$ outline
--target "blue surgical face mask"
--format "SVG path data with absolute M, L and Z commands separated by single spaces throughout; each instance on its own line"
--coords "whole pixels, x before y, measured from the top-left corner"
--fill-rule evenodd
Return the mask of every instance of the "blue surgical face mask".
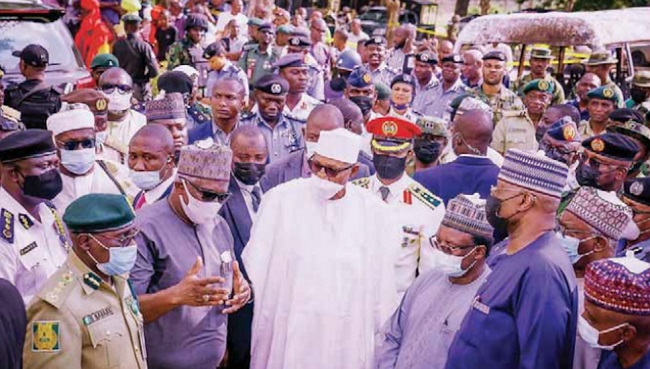
M 109 251 L 109 261 L 105 263 L 100 263 L 88 252 L 90 256 L 96 263 L 98 269 L 103 273 L 109 276 L 121 275 L 130 272 L 135 264 L 137 256 L 137 245 L 134 243 L 128 246 L 120 247 L 106 247 L 98 240 L 94 236 L 90 235 L 100 246 Z
M 594 238 L 599 236 L 593 236 L 586 239 L 582 240 L 569 236 L 564 235 L 558 231 L 557 235 L 563 247 L 567 253 L 572 264 L 576 264 L 582 258 L 591 254 L 595 252 L 595 249 L 584 254 L 579 254 L 578 250 L 580 243 L 587 241 Z
M 96 157 L 95 148 L 89 148 L 74 150 L 68 150 L 62 149 L 60 150 L 61 164 L 69 171 L 77 175 L 81 175 L 85 174 L 93 167 Z
M 153 189 L 161 183 L 161 177 L 160 173 L 162 169 L 157 171 L 138 171 L 130 170 L 130 178 L 136 186 L 143 190 L 147 191 Z

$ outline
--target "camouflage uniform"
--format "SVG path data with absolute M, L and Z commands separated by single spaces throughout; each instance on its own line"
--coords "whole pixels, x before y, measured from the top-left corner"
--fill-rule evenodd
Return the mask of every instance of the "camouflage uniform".
M 517 111 L 525 110 L 522 100 L 513 92 L 502 85 L 499 93 L 491 97 L 484 93 L 482 87 L 479 87 L 473 90 L 473 94 L 482 101 L 489 105 L 493 110 L 493 121 L 495 125 L 502 119 L 504 111 L 512 110 Z
M 187 36 L 185 38 L 172 44 L 169 49 L 166 56 L 168 63 L 167 69 L 171 70 L 180 65 L 188 65 L 194 67 L 195 65 L 190 49 L 197 47 Z

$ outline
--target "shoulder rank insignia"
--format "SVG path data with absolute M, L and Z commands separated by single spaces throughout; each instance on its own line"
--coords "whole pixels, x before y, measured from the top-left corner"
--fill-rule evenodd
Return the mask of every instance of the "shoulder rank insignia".
M 413 183 L 408 188 L 411 193 L 417 198 L 430 208 L 434 210 L 442 203 L 441 199 L 434 195 L 426 189 L 417 183 Z
M 14 215 L 9 211 L 3 208 L 1 211 L 0 216 L 2 223 L 2 239 L 13 245 L 14 239 Z
M 23 213 L 19 214 L 18 218 L 20 222 L 27 231 L 34 223 L 30 218 L 30 217 L 25 214 L 21 214 Z
M 39 295 L 43 300 L 58 308 L 63 300 L 65 300 L 67 293 L 66 291 L 70 291 L 67 287 L 74 281 L 74 277 L 73 272 L 69 270 L 64 273 L 61 273 L 60 278 L 56 279 L 50 279 L 47 283 L 47 288 L 48 292 L 44 294 Z
M 370 182 L 370 178 L 368 177 L 364 177 L 366 178 L 360 178 L 352 181 L 352 184 L 359 186 L 366 189 L 369 189 Z
M 95 290 L 99 289 L 99 288 L 101 284 L 101 278 L 95 274 L 91 272 L 90 272 L 83 274 L 83 282 L 90 287 Z
M 59 333 L 59 329 L 60 321 L 35 321 L 32 325 L 32 352 L 55 352 L 60 350 Z
M 188 114 L 199 124 L 205 123 L 209 120 L 207 115 L 199 110 L 197 107 L 192 106 L 187 109 Z

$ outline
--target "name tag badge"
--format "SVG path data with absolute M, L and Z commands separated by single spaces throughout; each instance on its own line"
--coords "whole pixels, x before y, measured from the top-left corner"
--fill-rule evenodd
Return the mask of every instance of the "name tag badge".
M 87 315 L 82 318 L 84 325 L 88 326 L 98 321 L 108 317 L 114 315 L 114 313 L 112 307 L 107 307 L 100 310 L 91 313 L 91 314 Z
M 32 242 L 26 246 L 19 249 L 19 258 L 25 269 L 30 270 L 35 267 L 39 265 L 43 258 L 42 253 L 36 242 Z
M 480 301 L 480 296 L 477 296 L 474 300 L 472 304 L 472 307 L 482 313 L 486 315 L 488 315 L 490 312 L 490 307 L 484 304 Z

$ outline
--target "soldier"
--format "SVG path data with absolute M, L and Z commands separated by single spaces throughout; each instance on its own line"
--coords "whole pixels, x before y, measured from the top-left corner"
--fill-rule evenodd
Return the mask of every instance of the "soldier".
M 134 226 L 135 214 L 128 201 L 124 196 L 109 194 L 90 194 L 77 199 L 67 209 L 63 219 L 71 234 L 73 247 L 65 263 L 46 283 L 28 307 L 28 322 L 23 353 L 25 367 L 37 369 L 43 368 L 92 369 L 115 367 L 146 369 L 146 355 L 143 331 L 143 321 L 138 301 L 128 277 L 137 257 L 137 247 L 134 241 L 137 231 Z
M 513 84 L 512 89 L 514 91 L 523 99 L 525 95 L 524 89 L 529 82 L 536 79 L 543 79 L 545 80 L 554 86 L 551 105 L 562 104 L 565 100 L 565 96 L 562 84 L 553 77 L 547 70 L 551 62 L 554 58 L 551 53 L 551 50 L 546 48 L 532 48 L 529 61 L 530 65 L 530 73 L 526 74 L 523 76 Z
M 167 54 L 168 66 L 169 71 L 180 65 L 188 65 L 197 68 L 197 63 L 206 62 L 202 57 L 204 49 L 202 42 L 208 29 L 208 22 L 204 15 L 194 13 L 187 16 L 184 27 L 185 31 L 185 37 L 179 41 L 170 46 Z
M 554 85 L 545 79 L 537 79 L 528 83 L 522 91 L 525 95 L 524 100 L 525 110 L 521 111 L 507 111 L 503 112 L 503 119 L 497 123 L 494 132 L 491 147 L 503 155 L 509 148 L 515 148 L 528 151 L 537 150 L 538 144 L 536 137 L 536 130 L 538 122 L 546 109 L 552 98 L 554 90 Z
M 152 96 L 150 81 L 158 75 L 158 62 L 154 53 L 152 46 L 141 38 L 139 34 L 142 19 L 136 14 L 128 14 L 123 17 L 124 27 L 126 37 L 118 39 L 113 46 L 113 52 L 119 61 L 119 65 L 133 78 L 133 97 L 139 102 L 151 100 Z
M 581 121 L 579 125 L 579 132 L 584 139 L 604 133 L 607 127 L 612 124 L 609 115 L 616 109 L 617 100 L 618 98 L 615 90 L 608 86 L 602 86 L 588 92 L 587 96 L 589 100 L 588 107 L 589 115 L 590 117 L 588 121 Z
M 386 85 L 390 85 L 393 80 L 399 73 L 399 71 L 386 65 L 386 39 L 380 36 L 376 36 L 364 41 L 364 45 L 366 48 L 366 52 L 368 55 L 368 62 L 366 66 L 370 72 L 374 82 L 377 81 L 385 83 Z
M 258 27 L 258 41 L 257 45 L 253 45 L 246 48 L 239 60 L 238 65 L 241 69 L 245 71 L 247 75 L 250 84 L 254 86 L 259 79 L 263 76 L 272 73 L 272 65 L 279 57 L 272 48 L 272 44 L 275 33 L 274 27 L 269 23 L 264 23 Z
M 627 174 L 628 179 L 636 178 L 641 172 L 650 157 L 650 129 L 640 123 L 630 120 L 624 123 L 612 125 L 607 128 L 607 132 L 614 133 L 618 133 L 626 136 L 633 140 L 637 146 L 638 150 L 633 163 Z
M 428 240 L 435 235 L 445 212 L 445 207 L 441 200 L 405 174 L 407 158 L 413 155 L 413 139 L 422 132 L 415 124 L 399 118 L 385 117 L 370 121 L 367 126 L 368 132 L 372 134 L 373 160 L 376 172 L 373 176 L 356 180 L 352 182 L 369 190 L 391 206 L 402 223 L 403 238 L 396 266 L 397 291 L 402 295 L 413 281 L 418 273 L 421 274 L 433 268 L 436 261 L 432 259 L 433 253 Z
M 414 140 L 413 150 L 415 155 L 407 164 L 407 173 L 411 176 L 416 172 L 438 165 L 443 152 L 447 146 L 449 141 L 449 132 L 447 128 L 448 122 L 440 118 L 423 116 L 417 119 L 416 124 L 421 129 L 421 134 L 417 135 Z
M 615 97 L 615 102 L 617 107 L 624 107 L 623 94 L 621 90 L 610 78 L 610 72 L 615 66 L 618 60 L 612 57 L 609 51 L 597 51 L 590 54 L 589 59 L 583 62 L 587 73 L 594 73 L 601 79 L 601 87 L 609 87 L 614 91 Z
M 474 94 L 480 99 L 491 107 L 493 111 L 493 122 L 495 125 L 501 120 L 504 111 L 512 110 L 517 111 L 524 110 L 524 105 L 520 98 L 513 92 L 505 87 L 502 82 L 506 69 L 506 57 L 504 53 L 499 51 L 492 51 L 487 53 L 483 57 L 483 82 L 479 87 L 474 90 Z
M 217 41 L 207 46 L 204 52 L 203 56 L 208 62 L 210 69 L 208 73 L 206 91 L 206 97 L 212 97 L 212 90 L 215 82 L 226 77 L 232 77 L 238 79 L 244 87 L 245 91 L 245 98 L 248 102 L 249 94 L 249 84 L 247 75 L 242 69 L 227 59 L 225 50 L 221 42 Z
M 262 130 L 266 138 L 269 151 L 269 162 L 271 163 L 286 156 L 292 152 L 296 151 L 304 147 L 302 131 L 305 121 L 290 117 L 283 113 L 289 86 L 286 80 L 276 75 L 265 75 L 255 85 L 254 96 L 258 106 L 258 111 L 241 119 L 241 125 L 251 124 L 259 126 Z
M 0 278 L 6 279 L 16 286 L 27 304 L 51 275 L 64 263 L 69 244 L 66 231 L 55 207 L 50 201 L 60 193 L 62 188 L 61 176 L 58 169 L 59 163 L 51 131 L 29 129 L 12 134 L 11 139 L 0 140 L 0 184 L 0 195 L 2 230 L 0 234 Z
M 450 102 L 460 95 L 470 92 L 470 89 L 462 82 L 461 75 L 461 68 L 463 64 L 463 59 L 457 54 L 451 54 L 441 59 L 441 80 L 431 92 L 429 95 L 429 102 L 422 113 L 426 115 L 449 120 L 448 109 Z
M 114 67 L 119 67 L 119 61 L 115 55 L 107 53 L 103 53 L 95 56 L 92 61 L 90 66 L 92 79 L 98 87 L 99 83 L 99 80 L 102 74 L 107 70 Z
M 432 92 L 439 82 L 434 73 L 435 67 L 438 62 L 437 56 L 428 50 L 415 54 L 415 63 L 413 71 L 413 74 L 415 78 L 415 96 L 412 105 L 413 109 L 423 112 L 425 111 L 427 105 L 433 102 L 431 96 Z
M 188 66 L 179 66 L 175 70 L 162 74 L 157 82 L 159 90 L 163 90 L 167 93 L 178 93 L 182 94 L 185 106 L 188 129 L 205 124 L 212 120 L 212 116 L 210 108 L 198 100 L 198 84 L 196 84 L 198 71 Z
M 632 80 L 632 86 L 630 92 L 631 97 L 625 103 L 625 107 L 639 110 L 643 114 L 650 112 L 650 71 L 636 71 Z
M 61 163 L 61 175 L 64 188 L 52 202 L 63 212 L 73 200 L 90 193 L 106 193 L 121 194 L 132 199 L 137 193 L 139 189 L 130 182 L 128 169 L 120 164 L 105 160 L 96 160 L 95 120 L 93 115 L 86 105 L 80 104 L 69 104 L 64 110 L 51 116 L 47 122 L 48 130 L 53 133 Z
M 275 65 L 279 70 L 279 75 L 285 79 L 288 83 L 289 87 L 287 98 L 283 113 L 289 116 L 306 121 L 311 111 L 317 106 L 321 104 L 321 102 L 307 94 L 310 80 L 310 65 L 307 63 L 304 55 L 295 53 L 286 55 L 278 60 Z
M 396 76 L 391 83 L 391 95 L 390 100 L 391 106 L 387 116 L 389 116 L 404 119 L 413 123 L 419 118 L 422 114 L 413 110 L 411 107 L 414 95 L 415 85 L 414 78 L 408 74 L 401 74 Z
M 58 87 L 54 87 L 45 82 L 45 70 L 49 62 L 49 53 L 42 45 L 31 44 L 19 51 L 14 51 L 12 55 L 20 58 L 19 66 L 21 74 L 25 77 L 25 81 L 10 86 L 6 89 L 4 103 L 10 107 L 20 111 L 21 115 L 21 119 L 27 128 L 35 128 L 44 129 L 47 118 L 52 114 L 60 110 L 61 106 L 60 96 L 62 92 Z

